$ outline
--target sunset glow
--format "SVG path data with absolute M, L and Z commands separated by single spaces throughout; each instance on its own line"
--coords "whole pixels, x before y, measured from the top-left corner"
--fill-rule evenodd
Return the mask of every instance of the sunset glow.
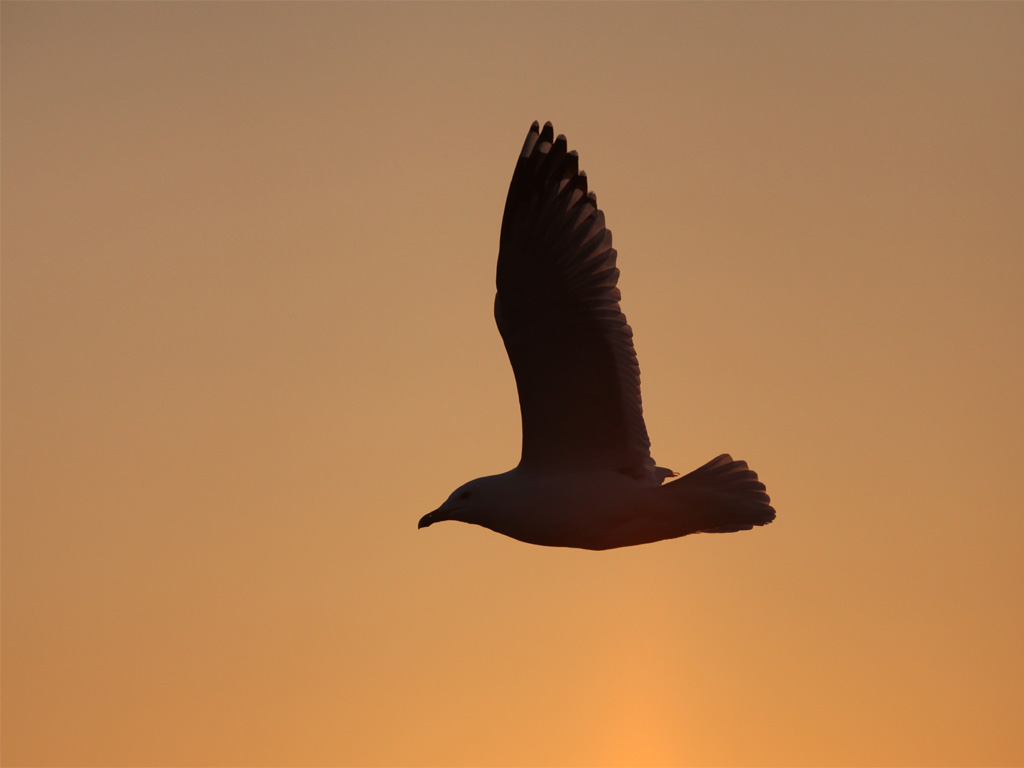
M 1024 765 L 1024 154 L 1024 3 L 41 3 L 4 1 L 2 15 L 2 763 L 6 766 L 934 766 Z M 618 248 L 623 310 L 634 331 L 654 459 L 684 473 L 725 451 L 751 462 L 779 515 L 768 527 L 599 552 L 533 547 L 467 524 L 416 525 L 464 480 L 514 467 L 521 447 L 515 383 L 491 313 L 502 206 L 521 143 L 532 121 L 551 121 L 578 152 Z

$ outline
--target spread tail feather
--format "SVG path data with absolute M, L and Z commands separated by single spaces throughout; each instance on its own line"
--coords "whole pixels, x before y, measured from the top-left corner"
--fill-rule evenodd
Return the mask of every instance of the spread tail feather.
M 662 487 L 685 493 L 688 497 L 688 506 L 692 503 L 699 521 L 698 532 L 722 533 L 739 531 L 770 523 L 775 517 L 765 485 L 759 481 L 756 472 L 750 469 L 745 461 L 736 461 L 728 454 L 722 454 L 690 473 Z

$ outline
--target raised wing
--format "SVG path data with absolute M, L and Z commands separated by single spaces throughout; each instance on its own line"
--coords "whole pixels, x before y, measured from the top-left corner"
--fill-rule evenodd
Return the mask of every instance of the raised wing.
M 576 152 L 568 152 L 564 135 L 554 139 L 550 122 L 541 131 L 536 121 L 530 130 L 513 175 L 503 216 L 497 272 L 496 321 L 515 373 L 524 431 L 520 467 L 543 470 L 615 469 L 639 478 L 650 477 L 654 467 L 642 414 L 639 371 L 630 327 L 620 309 L 615 250 L 594 193 L 588 193 L 585 173 L 579 170 Z

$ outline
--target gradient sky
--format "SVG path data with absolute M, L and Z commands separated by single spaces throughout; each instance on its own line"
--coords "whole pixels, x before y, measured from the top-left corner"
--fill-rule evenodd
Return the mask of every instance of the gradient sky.
M 1024 171 L 1024 4 L 544 4 L 24 3 L 2 2 L 2 762 L 7 766 L 344 765 L 1024 765 Z M 551 120 L 579 153 L 618 246 L 624 310 L 635 331 L 654 457 L 684 472 L 724 451 L 749 461 L 767 484 L 779 517 L 769 528 L 599 553 L 531 547 L 473 526 L 446 524 L 418 532 L 415 522 L 467 479 L 511 468 L 519 454 L 515 384 L 490 312 L 504 192 L 531 121 Z

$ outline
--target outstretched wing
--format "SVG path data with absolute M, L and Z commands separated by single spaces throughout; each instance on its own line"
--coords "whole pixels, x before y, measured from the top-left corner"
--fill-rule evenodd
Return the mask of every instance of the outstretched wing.
M 615 249 L 593 192 L 588 194 L 586 174 L 579 170 L 577 153 L 568 152 L 564 135 L 554 139 L 550 122 L 541 130 L 533 123 L 512 177 L 503 217 L 497 271 L 496 320 L 516 377 L 524 432 L 520 467 L 545 470 L 615 469 L 638 478 L 649 477 L 654 465 L 642 413 L 639 371 L 630 327 L 620 309 Z

